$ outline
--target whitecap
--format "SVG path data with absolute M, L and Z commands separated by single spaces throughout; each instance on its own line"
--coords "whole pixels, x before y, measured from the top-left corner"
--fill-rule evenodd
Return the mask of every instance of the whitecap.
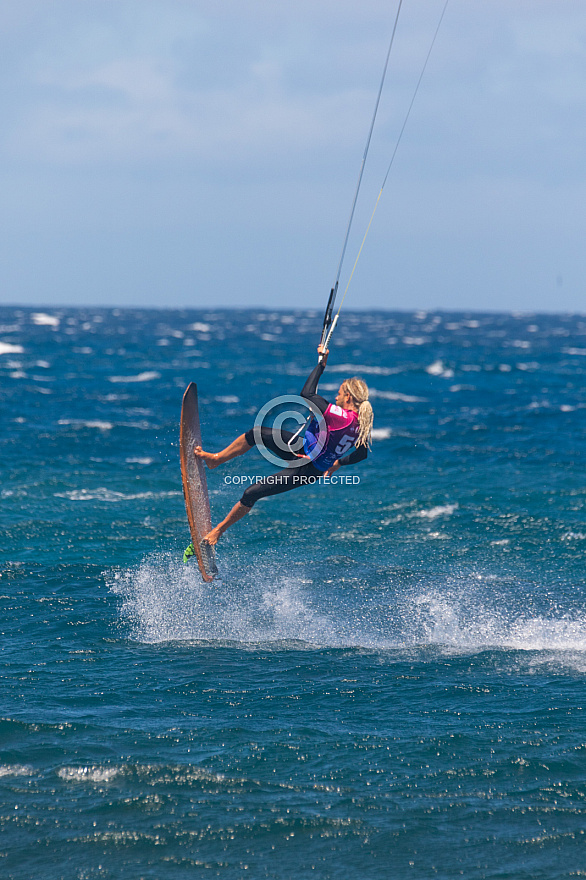
M 413 515 L 420 518 L 431 520 L 435 519 L 441 516 L 448 516 L 458 509 L 458 503 L 436 506 L 432 508 L 418 511 Z
M 372 428 L 372 440 L 377 441 L 385 440 L 390 438 L 392 433 L 392 428 Z
M 0 765 L 0 778 L 7 777 L 31 776 L 34 772 L 33 768 L 28 765 L 15 764 L 15 765 L 6 764 L 4 765 Z
M 84 766 L 82 767 L 65 767 L 59 770 L 57 775 L 62 779 L 71 782 L 83 782 L 88 781 L 96 783 L 103 783 L 112 781 L 121 771 L 116 767 Z
M 232 395 L 227 395 L 223 396 L 218 396 L 214 398 L 214 400 L 221 403 L 230 404 L 234 404 L 240 401 L 239 397 Z
M 113 383 L 139 383 L 151 381 L 160 378 L 161 374 L 156 371 L 145 371 L 133 376 L 112 376 L 108 377 L 109 381 Z
M 99 420 L 91 420 L 87 421 L 81 420 L 76 420 L 60 419 L 57 424 L 61 425 L 70 426 L 76 428 L 95 428 L 102 431 L 106 431 L 110 430 L 114 427 L 113 423 Z
M 188 326 L 187 329 L 193 331 L 203 333 L 208 333 L 211 329 L 211 325 L 204 323 L 200 322 L 196 322 Z
M 87 489 L 85 488 L 70 490 L 60 493 L 55 493 L 54 497 L 66 498 L 71 501 L 81 502 L 94 501 L 98 501 L 110 503 L 157 498 L 172 497 L 181 495 L 181 491 L 175 490 L 160 492 L 147 492 L 126 494 L 121 492 L 110 490 L 104 487 L 98 487 L 94 489 Z
M 369 398 L 375 398 L 391 400 L 409 403 L 422 402 L 427 402 L 427 399 L 411 395 L 407 395 L 399 392 L 387 391 L 381 391 L 370 387 L 369 392 Z
M 387 368 L 368 365 L 341 364 L 328 367 L 329 372 L 350 374 L 355 373 L 360 374 L 383 375 L 391 375 L 402 371 L 402 368 Z
M 443 361 L 439 359 L 430 364 L 426 369 L 426 372 L 430 375 L 436 376 L 444 378 L 452 378 L 454 375 L 454 371 L 450 368 L 446 368 Z
M 0 342 L 0 355 L 7 354 L 20 354 L 24 353 L 24 349 L 22 345 Z
M 56 316 L 40 312 L 38 313 L 32 313 L 31 319 L 34 324 L 38 326 L 51 326 L 57 328 L 60 324 L 60 318 Z

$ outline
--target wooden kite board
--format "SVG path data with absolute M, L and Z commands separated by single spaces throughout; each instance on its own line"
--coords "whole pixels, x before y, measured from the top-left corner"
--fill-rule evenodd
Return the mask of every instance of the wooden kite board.
M 196 457 L 193 452 L 194 446 L 202 444 L 199 416 L 197 387 L 195 383 L 190 383 L 183 396 L 180 426 L 180 457 L 183 489 L 192 542 L 202 577 L 207 582 L 211 582 L 218 573 L 215 561 L 214 547 L 207 545 L 202 546 L 203 537 L 210 532 L 212 527 L 206 476 L 206 466 L 203 460 Z

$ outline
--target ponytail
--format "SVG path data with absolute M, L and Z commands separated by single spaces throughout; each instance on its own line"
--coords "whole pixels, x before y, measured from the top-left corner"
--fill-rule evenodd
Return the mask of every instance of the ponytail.
M 369 447 L 371 443 L 373 420 L 373 409 L 368 399 L 369 395 L 369 391 L 365 382 L 357 377 L 346 380 L 343 384 L 347 393 L 352 397 L 353 401 L 358 408 L 359 434 L 355 444 L 356 448 L 362 446 Z
M 365 401 L 360 404 L 358 412 L 358 417 L 360 429 L 359 435 L 355 444 L 357 448 L 361 446 L 370 447 L 371 443 L 373 420 L 373 410 L 369 401 Z

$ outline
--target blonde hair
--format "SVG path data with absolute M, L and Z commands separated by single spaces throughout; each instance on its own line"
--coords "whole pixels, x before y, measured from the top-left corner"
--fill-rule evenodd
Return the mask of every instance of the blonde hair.
M 364 381 L 357 377 L 353 377 L 346 380 L 342 383 L 345 392 L 349 394 L 357 408 L 360 431 L 355 445 L 357 448 L 361 446 L 369 447 L 371 443 L 373 420 L 373 412 L 372 407 L 368 399 L 369 395 L 369 391 L 368 387 Z

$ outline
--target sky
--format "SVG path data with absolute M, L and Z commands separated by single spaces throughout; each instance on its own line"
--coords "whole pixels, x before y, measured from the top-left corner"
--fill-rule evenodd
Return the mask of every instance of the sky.
M 398 2 L 339 0 L 51 0 L 0 0 L 0 304 L 117 306 L 323 308 L 334 281 Z M 586 4 L 570 0 L 450 0 L 345 301 L 348 308 L 550 312 L 585 312 L 586 112 Z M 404 0 L 340 282 L 344 291 L 446 0 Z

